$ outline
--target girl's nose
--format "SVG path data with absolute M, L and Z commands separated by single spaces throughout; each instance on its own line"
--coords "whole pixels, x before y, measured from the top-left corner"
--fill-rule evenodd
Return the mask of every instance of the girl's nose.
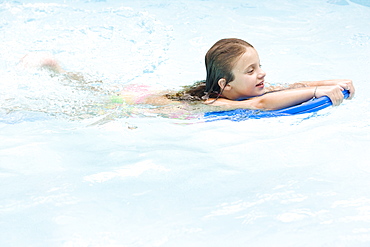
M 264 78 L 266 76 L 266 72 L 260 68 L 258 75 L 259 78 Z

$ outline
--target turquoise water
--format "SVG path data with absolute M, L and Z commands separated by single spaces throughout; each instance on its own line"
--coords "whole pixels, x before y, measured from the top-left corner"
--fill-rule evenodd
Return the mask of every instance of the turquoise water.
M 0 5 L 0 104 L 0 212 L 1 246 L 261 246 L 368 246 L 370 242 L 369 144 L 370 140 L 370 123 L 368 91 L 370 40 L 370 9 L 367 1 L 325 0 L 305 1 L 197 1 L 65 1 L 2 1 Z M 106 107 L 110 95 L 129 84 L 163 85 L 172 89 L 206 77 L 203 62 L 205 52 L 217 40 L 226 37 L 237 37 L 247 40 L 257 48 L 269 82 L 289 82 L 338 78 L 351 78 L 357 89 L 356 97 L 338 107 L 325 109 L 316 114 L 266 119 L 253 119 L 241 122 L 223 121 L 204 123 L 201 119 L 185 120 L 123 113 L 123 107 Z M 32 51 L 51 52 L 68 70 L 81 72 L 97 81 L 88 84 L 68 83 L 43 71 L 23 70 L 18 67 L 19 58 Z

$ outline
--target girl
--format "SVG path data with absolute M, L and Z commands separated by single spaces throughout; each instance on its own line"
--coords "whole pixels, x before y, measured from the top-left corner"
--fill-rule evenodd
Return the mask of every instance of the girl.
M 235 109 L 239 108 L 250 109 L 275 110 L 284 108 L 302 103 L 316 97 L 328 96 L 332 102 L 334 106 L 341 104 L 344 98 L 342 92 L 344 90 L 349 90 L 350 94 L 349 99 L 353 98 L 355 91 L 352 81 L 347 79 L 316 81 L 310 81 L 295 83 L 288 86 L 275 86 L 265 87 L 265 79 L 266 73 L 261 69 L 260 60 L 257 52 L 253 46 L 244 40 L 233 38 L 228 39 L 222 39 L 217 42 L 210 48 L 205 57 L 205 62 L 207 74 L 205 81 L 196 82 L 193 86 L 184 87 L 184 90 L 177 92 L 164 92 L 154 91 L 149 86 L 141 85 L 132 85 L 125 88 L 119 95 L 127 104 L 145 104 L 171 106 L 167 109 L 174 110 L 173 105 L 184 110 L 189 108 L 180 107 L 178 103 L 182 102 L 188 105 L 187 102 L 194 101 L 200 101 L 207 105 L 219 107 L 223 109 Z M 39 67 L 46 68 L 57 74 L 63 74 L 72 79 L 83 81 L 83 77 L 78 74 L 71 73 L 64 71 L 52 56 L 29 54 L 22 59 L 22 64 L 27 67 Z
M 168 94 L 167 98 L 178 100 L 204 100 L 204 103 L 231 109 L 242 108 L 251 109 L 274 110 L 280 109 L 301 103 L 315 97 L 328 96 L 335 106 L 339 105 L 343 100 L 342 90 L 349 90 L 350 94 L 348 99 L 352 99 L 355 93 L 355 89 L 351 80 L 336 80 L 314 81 L 295 83 L 286 87 L 281 86 L 265 87 L 265 79 L 266 73 L 261 69 L 260 60 L 257 52 L 252 45 L 245 41 L 240 39 L 231 38 L 220 40 L 213 45 L 206 54 L 205 61 L 207 74 L 206 81 L 200 82 L 185 90 L 174 94 Z

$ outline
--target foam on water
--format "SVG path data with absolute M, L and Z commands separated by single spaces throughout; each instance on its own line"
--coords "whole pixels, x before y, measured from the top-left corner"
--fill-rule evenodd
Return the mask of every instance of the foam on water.
M 370 196 L 368 191 L 370 123 L 368 91 L 370 39 L 370 10 L 365 1 L 247 1 L 158 1 L 146 0 L 121 3 L 110 1 L 55 1 L 51 3 L 32 1 L 1 1 L 0 6 L 0 104 L 0 228 L 4 237 L 0 239 L 0 246 L 304 246 L 367 246 L 370 241 Z M 203 57 L 208 48 L 217 40 L 225 37 L 238 37 L 250 41 L 258 50 L 269 81 L 276 82 L 338 78 L 353 78 L 357 91 L 355 99 L 335 108 L 324 109 L 316 114 L 264 119 L 253 119 L 239 122 L 219 121 L 205 123 L 200 119 L 186 120 L 125 114 L 126 109 L 112 107 L 107 103 L 110 96 L 131 82 L 176 87 L 204 78 Z M 31 51 L 52 52 L 68 70 L 82 72 L 92 79 L 91 83 L 83 84 L 52 77 L 45 71 L 21 70 L 16 66 L 20 58 Z

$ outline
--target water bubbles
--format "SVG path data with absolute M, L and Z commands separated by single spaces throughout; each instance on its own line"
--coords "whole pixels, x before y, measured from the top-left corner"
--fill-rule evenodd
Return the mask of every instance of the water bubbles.
M 148 74 L 153 74 L 166 58 L 166 53 L 171 42 L 171 31 L 147 12 L 142 12 L 123 6 L 94 5 L 97 3 L 62 4 L 54 3 L 33 3 L 23 4 L 18 2 L 0 3 L 0 11 L 2 15 L 0 26 L 3 36 L 0 42 L 1 66 L 4 70 L 17 64 L 19 59 L 31 52 L 36 52 L 42 56 L 53 53 L 67 71 L 81 72 L 85 78 L 83 82 L 74 80 L 67 80 L 63 76 L 51 77 L 49 71 L 27 70 L 20 70 L 13 67 L 9 73 L 2 71 L 0 84 L 3 89 L 0 93 L 0 100 L 2 107 L 8 111 L 18 111 L 27 110 L 56 115 L 64 114 L 71 117 L 78 117 L 106 113 L 105 103 L 107 95 L 119 91 L 125 84 Z M 34 64 L 31 60 L 28 67 L 38 68 L 39 64 Z
M 359 47 L 370 45 L 370 36 L 369 34 L 361 33 L 357 33 L 352 36 L 351 39 L 350 43 L 355 46 L 361 46 Z

